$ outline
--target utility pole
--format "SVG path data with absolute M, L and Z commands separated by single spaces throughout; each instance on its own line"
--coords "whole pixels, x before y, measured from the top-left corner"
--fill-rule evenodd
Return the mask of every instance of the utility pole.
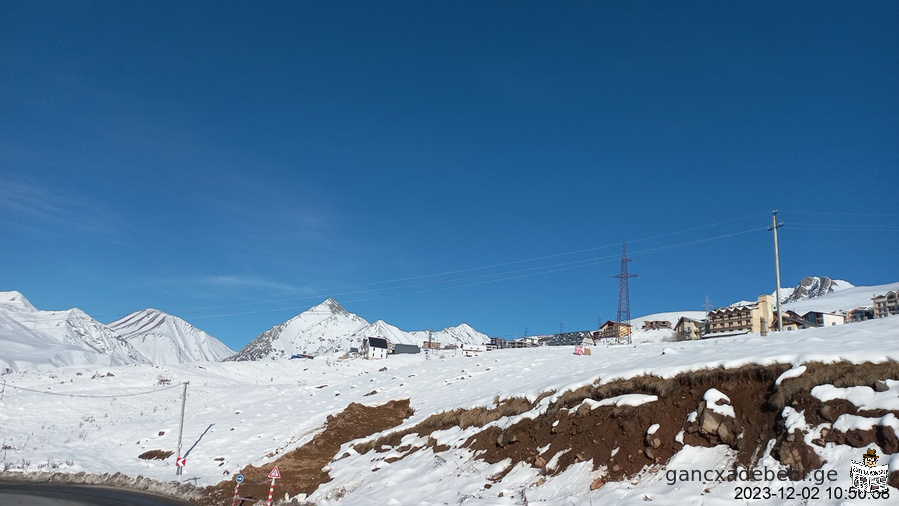
M 560 323 L 560 328 L 559 333 L 560 335 L 564 333 L 564 322 Z
M 187 389 L 189 382 L 185 382 L 182 396 L 181 415 L 177 451 L 177 457 L 176 462 L 180 461 L 181 457 L 182 444 L 183 430 L 185 414 L 186 399 Z M 183 466 L 176 466 L 176 475 L 181 475 L 183 471 Z
M 775 267 L 776 279 L 776 306 L 777 330 L 778 332 L 782 331 L 781 297 L 781 282 L 780 277 L 779 254 L 777 229 L 783 227 L 784 223 L 777 223 L 777 210 L 773 210 L 772 226 L 767 229 L 774 232 Z

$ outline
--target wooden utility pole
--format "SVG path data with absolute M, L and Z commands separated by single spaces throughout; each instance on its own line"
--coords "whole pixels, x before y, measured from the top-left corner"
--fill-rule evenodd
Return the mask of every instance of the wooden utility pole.
M 774 237 L 775 265 L 776 279 L 776 311 L 777 325 L 776 327 L 778 332 L 782 331 L 781 297 L 781 286 L 779 260 L 778 236 L 777 229 L 783 227 L 783 223 L 777 223 L 777 210 L 773 210 L 773 225 L 767 230 L 772 231 L 773 229 Z
M 186 399 L 187 389 L 189 382 L 185 382 L 182 396 L 181 413 L 178 442 L 177 451 L 177 456 L 176 463 L 180 461 L 181 457 L 182 446 L 183 430 L 185 414 Z M 183 466 L 176 466 L 176 475 L 181 475 L 183 471 Z

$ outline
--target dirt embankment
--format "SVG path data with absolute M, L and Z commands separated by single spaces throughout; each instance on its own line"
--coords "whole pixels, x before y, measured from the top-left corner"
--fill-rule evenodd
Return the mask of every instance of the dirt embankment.
M 899 451 L 899 438 L 889 425 L 875 424 L 873 430 L 840 432 L 827 427 L 843 413 L 878 419 L 890 414 L 899 417 L 899 411 L 863 411 L 844 399 L 822 402 L 809 393 L 817 385 L 831 384 L 837 387 L 866 386 L 883 392 L 886 379 L 899 380 L 899 364 L 811 363 L 803 374 L 775 385 L 776 379 L 791 366 L 784 364 L 698 371 L 663 379 L 652 375 L 591 385 L 561 394 L 540 416 L 525 419 L 504 430 L 493 427 L 482 430 L 464 443 L 482 459 L 493 464 L 510 458 L 509 470 L 524 461 L 547 475 L 556 475 L 575 462 L 592 460 L 595 469 L 605 467 L 608 473 L 593 486 L 602 486 L 604 482 L 625 479 L 649 467 L 661 467 L 686 445 L 709 447 L 725 443 L 737 452 L 737 461 L 746 467 L 760 459 L 770 439 L 775 441 L 772 453 L 781 463 L 805 473 L 821 467 L 822 463 L 814 448 L 830 442 L 863 448 L 877 443 L 886 456 Z M 249 466 L 240 472 L 247 478 L 240 490 L 242 497 L 266 498 L 268 493 L 268 472 L 277 464 L 282 474 L 276 490 L 279 496 L 311 493 L 331 478 L 321 469 L 335 459 L 342 444 L 395 427 L 412 413 L 408 399 L 374 407 L 351 404 L 341 414 L 330 418 L 323 431 L 308 444 L 260 468 Z M 547 392 L 534 402 L 519 398 L 497 400 L 494 406 L 436 413 L 415 426 L 356 446 L 358 453 L 383 452 L 392 449 L 402 453 L 398 460 L 422 447 L 398 447 L 405 434 L 416 433 L 421 436 L 452 427 L 482 427 L 500 418 L 518 415 L 536 408 L 540 400 L 555 392 Z M 786 406 L 803 413 L 808 427 L 825 426 L 819 437 L 807 445 L 802 430 L 788 431 L 783 413 Z M 233 496 L 234 482 L 227 482 L 207 489 L 207 504 L 223 504 Z M 601 401 L 629 394 L 652 395 L 657 399 L 638 405 L 601 405 Z M 891 473 L 889 484 L 899 488 L 899 472 Z M 448 450 L 430 439 L 427 445 L 436 452 Z M 504 472 L 485 479 L 499 482 Z
M 268 476 L 274 466 L 278 466 L 282 478 L 277 481 L 276 493 L 280 498 L 286 493 L 294 496 L 302 493 L 309 494 L 322 484 L 330 480 L 328 473 L 322 469 L 331 462 L 344 443 L 378 433 L 396 426 L 413 413 L 408 399 L 391 401 L 383 405 L 371 407 L 352 402 L 341 414 L 329 417 L 324 429 L 308 443 L 276 460 L 261 467 L 248 466 L 239 471 L 246 478 L 240 488 L 240 497 L 266 500 L 268 496 L 270 483 Z M 233 480 L 206 488 L 205 504 L 229 504 L 233 497 L 235 484 Z
M 683 374 L 671 379 L 645 376 L 599 385 L 595 384 L 564 393 L 540 416 L 519 422 L 507 429 L 487 428 L 464 443 L 487 462 L 494 463 L 510 459 L 509 471 L 519 462 L 526 462 L 547 475 L 559 474 L 574 462 L 592 460 L 595 468 L 606 466 L 607 476 L 597 482 L 626 479 L 649 466 L 662 466 L 685 445 L 709 447 L 724 444 L 736 450 L 739 464 L 746 466 L 758 461 L 769 440 L 775 440 L 773 455 L 783 464 L 805 472 L 820 468 L 822 462 L 812 446 L 806 444 L 801 431 L 788 432 L 782 413 L 785 406 L 804 412 L 809 427 L 832 422 L 842 413 L 879 418 L 891 412 L 882 410 L 875 412 L 861 411 L 846 400 L 822 402 L 809 393 L 814 386 L 828 383 L 838 387 L 869 386 L 877 390 L 885 388 L 882 379 L 899 379 L 899 364 L 838 364 L 808 364 L 804 374 L 775 385 L 776 380 L 790 365 L 748 366 L 735 369 L 714 369 Z M 469 425 L 481 426 L 500 417 L 523 413 L 536 405 L 519 399 L 502 402 L 492 409 L 479 408 L 470 412 L 450 412 L 433 415 L 417 426 L 397 434 L 355 447 L 361 454 L 371 450 L 386 451 L 385 446 L 396 446 L 403 435 L 415 432 L 421 435 L 467 420 Z M 899 451 L 899 442 L 890 426 L 878 425 L 872 430 L 843 433 L 825 429 L 813 443 L 823 447 L 828 441 L 860 448 L 876 443 L 887 455 Z M 656 395 L 657 400 L 640 405 L 600 405 L 596 402 L 628 394 Z M 729 400 L 703 397 L 712 388 L 724 394 Z M 890 485 L 899 488 L 899 472 L 890 476 Z M 407 455 L 419 448 L 395 448 Z M 503 477 L 502 473 L 488 478 L 496 482 Z

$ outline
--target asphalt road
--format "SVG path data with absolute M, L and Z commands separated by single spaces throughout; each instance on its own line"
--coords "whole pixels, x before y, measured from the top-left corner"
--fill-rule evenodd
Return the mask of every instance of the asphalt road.
M 0 482 L 0 506 L 185 506 L 191 504 L 184 502 L 155 495 L 134 492 L 122 489 L 98 486 L 57 484 L 12 482 Z

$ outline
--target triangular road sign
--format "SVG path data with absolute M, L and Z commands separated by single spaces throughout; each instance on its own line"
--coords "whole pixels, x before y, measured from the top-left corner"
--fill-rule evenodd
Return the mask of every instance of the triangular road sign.
M 277 478 L 281 478 L 281 475 L 279 470 L 277 466 L 276 465 L 270 473 L 268 478 L 273 478 L 273 479 Z

